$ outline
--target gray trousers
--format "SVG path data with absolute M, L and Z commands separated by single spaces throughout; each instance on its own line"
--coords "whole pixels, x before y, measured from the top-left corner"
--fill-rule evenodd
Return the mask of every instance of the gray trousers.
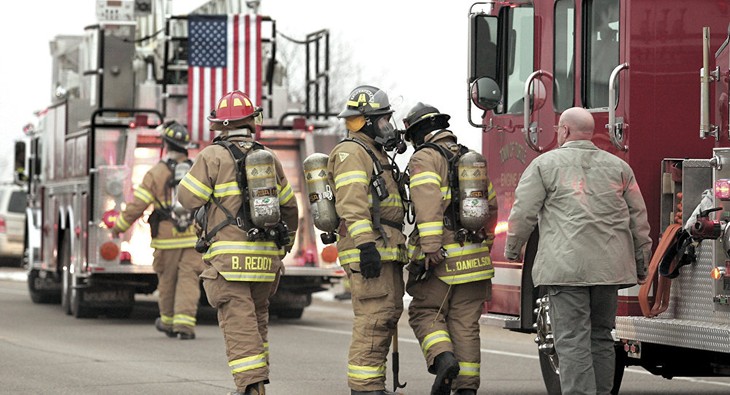
M 583 394 L 609 394 L 612 388 L 615 366 L 615 351 L 611 331 L 614 327 L 617 308 L 618 286 L 610 285 L 597 285 L 595 286 L 548 286 L 548 293 L 550 297 L 550 315 L 556 350 L 559 359 L 561 388 L 564 395 Z

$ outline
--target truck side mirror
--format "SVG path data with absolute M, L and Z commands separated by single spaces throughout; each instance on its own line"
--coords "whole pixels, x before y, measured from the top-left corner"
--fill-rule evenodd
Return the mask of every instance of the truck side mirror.
M 471 101 L 480 109 L 486 111 L 495 109 L 500 104 L 501 98 L 501 92 L 498 84 L 494 79 L 487 77 L 481 77 L 473 82 L 470 89 L 471 97 Z

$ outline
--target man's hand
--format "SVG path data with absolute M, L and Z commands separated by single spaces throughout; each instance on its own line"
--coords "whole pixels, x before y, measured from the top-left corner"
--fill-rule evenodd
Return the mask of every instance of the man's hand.
M 521 260 L 520 259 L 520 255 L 521 254 L 508 251 L 505 251 L 505 258 L 509 261 L 513 262 Z
M 382 265 L 381 261 L 381 257 L 375 246 L 374 241 L 357 246 L 360 251 L 360 270 L 363 277 L 367 279 L 379 277 Z

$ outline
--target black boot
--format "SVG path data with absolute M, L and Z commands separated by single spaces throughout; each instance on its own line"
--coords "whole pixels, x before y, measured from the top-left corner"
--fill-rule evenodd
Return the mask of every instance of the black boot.
M 264 382 L 258 382 L 253 384 L 249 384 L 246 388 L 244 395 L 264 395 L 265 391 Z
M 436 377 L 431 391 L 431 395 L 450 395 L 451 391 L 451 385 L 454 378 L 456 378 L 460 370 L 458 362 L 452 352 L 445 352 L 436 356 L 434 364 L 436 372 Z
M 476 390 L 474 389 L 459 389 L 454 392 L 454 395 L 476 395 Z
M 166 334 L 167 336 L 172 338 L 177 337 L 177 333 L 173 331 L 172 327 L 166 325 L 162 323 L 161 318 L 158 317 L 155 321 L 155 326 L 157 330 Z

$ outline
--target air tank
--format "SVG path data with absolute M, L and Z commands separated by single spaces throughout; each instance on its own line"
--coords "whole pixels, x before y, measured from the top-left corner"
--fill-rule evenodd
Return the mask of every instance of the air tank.
M 248 193 L 251 221 L 255 227 L 266 229 L 275 226 L 280 220 L 280 211 L 276 181 L 276 172 L 273 154 L 263 149 L 256 149 L 248 153 L 245 160 L 246 173 L 248 188 Z
M 469 231 L 477 232 L 483 228 L 489 216 L 488 197 L 487 166 L 486 159 L 480 154 L 474 151 L 469 151 L 460 157 L 457 165 L 458 169 L 459 194 L 460 198 L 460 221 L 462 226 Z

